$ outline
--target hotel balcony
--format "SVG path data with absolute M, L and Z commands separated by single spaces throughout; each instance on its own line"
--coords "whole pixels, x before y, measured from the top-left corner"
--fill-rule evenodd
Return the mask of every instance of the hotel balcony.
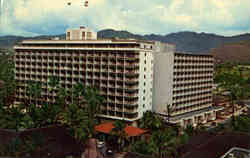
M 137 113 L 138 112 L 137 108 L 130 109 L 126 109 L 125 107 L 124 112 L 129 113 Z

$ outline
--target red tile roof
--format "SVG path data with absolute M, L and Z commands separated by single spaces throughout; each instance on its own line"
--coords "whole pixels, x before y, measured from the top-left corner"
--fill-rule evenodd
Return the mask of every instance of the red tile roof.
M 143 134 L 147 132 L 147 131 L 136 127 L 130 126 L 127 125 L 124 130 L 125 130 L 126 134 L 130 137 L 131 136 L 138 136 Z M 113 128 L 115 128 L 112 122 L 109 122 L 105 123 L 95 126 L 95 129 L 96 131 L 108 134 L 112 131 Z
M 113 123 L 112 122 L 108 122 L 106 123 L 100 124 L 96 126 L 95 125 L 95 129 L 96 131 L 104 133 L 109 134 L 114 127 Z

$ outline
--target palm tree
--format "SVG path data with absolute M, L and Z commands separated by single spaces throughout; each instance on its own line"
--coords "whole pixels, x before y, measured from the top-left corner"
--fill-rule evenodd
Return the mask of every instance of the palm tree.
M 0 59 L 0 66 L 1 64 L 0 71 L 0 105 L 1 103 L 5 106 L 9 106 L 14 103 L 16 84 L 15 79 L 14 68 L 14 64 L 13 60 L 9 60 L 13 57 L 13 53 L 14 54 L 12 50 L 8 50 L 9 54 L 7 55 L 2 55 Z
M 92 131 L 91 133 L 95 134 L 94 133 L 94 128 L 96 120 L 97 115 L 100 111 L 100 107 L 104 101 L 104 98 L 100 95 L 98 90 L 96 88 L 92 87 L 86 87 L 85 90 L 84 98 L 86 102 L 87 107 L 85 108 L 87 108 L 90 124 L 90 128 Z
M 118 137 L 117 141 L 118 145 L 118 149 L 120 152 L 122 147 L 123 147 L 125 139 L 127 138 L 125 130 L 125 126 L 126 126 L 122 121 L 118 120 L 116 121 L 115 121 L 113 125 L 114 125 L 114 127 L 111 132 L 111 133 L 117 137 Z
M 73 86 L 72 94 L 73 98 L 73 102 L 76 102 L 80 107 L 80 104 L 84 103 L 82 102 L 85 92 L 85 88 L 83 84 L 79 83 L 77 83 L 77 84 Z
M 61 120 L 61 124 L 63 124 L 70 128 L 71 133 L 75 139 L 76 138 L 79 142 L 83 142 L 86 141 L 87 138 L 91 136 L 91 132 L 89 128 L 89 120 L 88 113 L 86 110 L 86 109 L 79 108 L 76 104 L 69 104 L 66 108 L 61 114 L 62 118 Z
M 151 131 L 160 129 L 161 127 L 162 129 L 164 122 L 163 124 L 163 119 L 161 118 L 151 111 L 146 111 L 143 115 L 143 116 L 139 121 L 139 126 L 140 128 L 151 129 Z
M 35 101 L 35 105 L 37 106 L 37 102 L 40 97 L 41 97 L 42 89 L 40 84 L 32 81 L 30 81 L 28 86 L 27 89 L 28 94 L 30 102 L 31 105 L 32 103 L 32 97 Z
M 175 109 L 175 107 L 170 105 L 171 104 L 167 104 L 166 106 L 166 110 L 165 111 L 167 115 L 167 123 L 171 122 L 170 121 L 170 118 L 172 115 Z
M 152 150 L 156 157 L 165 157 L 164 155 L 168 156 L 174 154 L 174 153 L 176 150 L 177 139 L 175 131 L 171 128 L 167 129 L 169 130 L 164 131 L 160 130 L 153 132 L 149 142 L 149 145 L 150 143 L 152 147 L 151 151 Z
M 235 117 L 234 119 L 235 111 L 235 101 L 238 101 L 246 97 L 246 95 L 248 95 L 250 91 L 250 88 L 246 78 L 241 77 L 240 73 L 236 70 L 227 70 L 216 75 L 215 79 L 215 83 L 216 81 L 222 89 L 229 92 L 229 97 L 231 101 L 232 109 L 232 125 L 234 125 L 234 123 Z

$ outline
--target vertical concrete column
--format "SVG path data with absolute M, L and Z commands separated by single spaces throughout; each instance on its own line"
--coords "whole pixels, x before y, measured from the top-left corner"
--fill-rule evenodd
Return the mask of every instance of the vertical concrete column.
M 179 123 L 180 126 L 183 127 L 184 127 L 184 120 L 180 120 Z
M 204 125 L 207 121 L 205 114 L 204 114 L 200 117 L 202 117 L 202 122 Z
M 190 119 L 191 121 L 191 125 L 196 126 L 197 126 L 197 117 L 195 116 Z

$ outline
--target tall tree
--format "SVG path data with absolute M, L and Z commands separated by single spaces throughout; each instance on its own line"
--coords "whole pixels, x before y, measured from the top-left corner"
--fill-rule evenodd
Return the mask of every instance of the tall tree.
M 163 157 L 171 155 L 176 151 L 176 135 L 175 131 L 171 128 L 170 128 L 165 131 L 160 130 L 153 132 L 149 142 L 149 145 L 150 143 L 152 147 L 151 151 L 152 150 L 156 157 Z
M 6 55 L 2 55 L 0 58 L 0 96 L 0 104 L 4 105 L 5 106 L 9 106 L 14 103 L 15 96 L 16 82 L 15 83 L 14 63 L 12 59 L 14 54 L 15 53 L 11 50 L 8 50 L 8 54 Z
M 161 118 L 151 111 L 146 111 L 143 115 L 143 116 L 139 121 L 139 126 L 140 128 L 151 129 L 151 131 L 157 130 L 163 128 L 164 122 L 162 118 Z
M 87 109 L 90 123 L 90 128 L 93 134 L 94 134 L 94 128 L 96 120 L 96 118 L 100 111 L 100 107 L 104 101 L 104 98 L 100 95 L 99 90 L 93 87 L 86 87 L 85 89 L 84 98 L 86 102 Z
M 117 140 L 118 146 L 118 150 L 121 151 L 121 148 L 124 146 L 125 142 L 125 141 L 127 137 L 125 130 L 126 125 L 125 124 L 125 123 L 119 120 L 115 121 L 113 125 L 114 125 L 114 127 L 111 132 L 112 134 L 118 138 Z
M 250 88 L 248 83 L 247 78 L 242 77 L 241 74 L 238 69 L 235 69 L 230 66 L 226 67 L 222 67 L 221 69 L 224 70 L 216 74 L 215 78 L 215 82 L 218 83 L 218 88 L 220 88 L 229 93 L 229 95 L 228 96 L 231 102 L 232 108 L 232 123 L 234 126 L 234 122 L 235 118 L 234 119 L 235 111 L 235 102 L 245 98 L 249 95 L 250 91 Z

